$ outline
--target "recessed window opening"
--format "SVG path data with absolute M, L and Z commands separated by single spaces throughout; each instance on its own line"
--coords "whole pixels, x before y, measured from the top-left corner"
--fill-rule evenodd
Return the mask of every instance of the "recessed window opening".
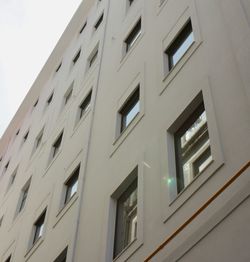
M 81 54 L 81 48 L 77 53 L 73 59 L 73 64 L 75 64 L 78 60 Z
M 94 27 L 95 29 L 96 30 L 97 30 L 101 23 L 102 23 L 104 14 L 102 12 L 102 14 L 99 18 Z
M 11 260 L 11 255 L 4 261 L 6 262 L 10 262 Z
M 39 100 L 40 99 L 37 99 L 33 106 L 34 109 L 37 105 Z
M 29 131 L 27 131 L 23 138 L 23 141 L 24 143 L 27 139 L 29 135 Z
M 79 32 L 80 35 L 82 32 L 83 32 L 87 25 L 87 21 L 86 21 L 81 28 Z
M 51 105 L 50 104 L 52 101 L 54 92 L 53 91 L 47 100 L 47 105 Z
M 168 63 L 169 71 L 173 68 L 184 55 L 190 47 L 194 42 L 194 36 L 191 21 L 190 19 L 170 45 L 165 52 L 168 58 Z
M 139 85 L 137 88 L 127 101 L 125 103 L 119 112 L 119 113 L 121 116 L 121 125 L 120 132 L 122 133 L 128 126 L 137 115 L 140 111 L 140 90 Z
M 21 198 L 19 207 L 18 212 L 19 214 L 22 211 L 25 205 L 27 198 L 30 186 L 30 182 L 29 180 L 23 188 L 21 192 Z
M 124 43 L 125 41 L 126 47 L 126 52 L 128 52 L 135 43 L 137 39 L 138 39 L 141 34 L 141 17 L 139 20 L 133 28 L 131 32 L 130 32 L 128 36 L 125 40 Z
M 36 139 L 35 144 L 35 149 L 37 149 L 40 145 L 42 141 L 43 135 L 43 129 L 42 129 Z
M 114 245 L 113 258 L 117 257 L 125 248 L 137 238 L 137 187 L 138 181 L 137 183 L 137 177 L 127 188 L 120 196 L 117 200 L 116 209 L 116 221 L 115 232 Z
M 56 72 L 57 73 L 60 69 L 62 65 L 62 62 L 60 62 L 60 63 L 56 69 L 55 73 Z
M 66 95 L 65 98 L 65 103 L 64 104 L 66 105 L 70 99 L 72 95 L 73 90 L 72 87 Z
M 41 238 L 44 232 L 44 226 L 46 213 L 46 209 L 37 220 L 34 224 L 34 234 L 33 241 L 33 245 Z
M 17 168 L 12 174 L 10 178 L 9 187 L 11 187 L 14 183 L 16 178 L 17 172 Z
M 135 0 L 128 0 L 129 4 L 130 7 L 134 1 Z
M 86 113 L 90 106 L 91 99 L 92 93 L 92 89 L 87 96 L 83 101 L 79 107 L 80 109 L 80 113 L 79 118 L 83 118 L 81 117 Z
M 78 186 L 78 180 L 80 168 L 80 166 L 78 166 L 76 170 L 73 173 L 69 179 L 65 184 L 66 188 L 66 192 L 65 197 L 64 204 L 67 204 L 72 197 L 76 194 Z
M 98 55 L 98 48 L 97 48 L 90 58 L 89 61 L 89 68 L 93 65 L 96 60 L 96 59 Z
M 4 216 L 3 215 L 0 219 L 0 228 L 2 225 Z
M 63 136 L 63 132 L 62 132 L 54 143 L 52 147 L 52 158 L 56 157 L 55 156 L 58 152 L 60 148 Z
M 193 113 L 181 126 L 175 133 L 174 137 L 175 143 L 176 168 L 177 174 L 177 189 L 178 193 L 183 189 L 198 175 L 211 163 L 212 159 L 208 129 L 206 112 L 203 101 L 196 109 Z
M 53 262 L 66 262 L 67 256 L 67 251 L 68 247 L 66 247 L 60 254 Z
M 10 161 L 8 161 L 5 166 L 5 173 L 8 169 Z
M 18 129 L 16 133 L 16 135 L 17 137 L 20 132 L 20 129 Z

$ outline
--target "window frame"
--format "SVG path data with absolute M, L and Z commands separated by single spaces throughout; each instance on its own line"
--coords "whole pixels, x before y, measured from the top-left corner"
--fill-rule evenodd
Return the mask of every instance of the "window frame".
M 80 167 L 80 163 L 74 170 L 66 181 L 64 182 L 65 192 L 64 196 L 63 207 L 66 206 L 77 193 L 78 192 L 79 184 Z M 72 189 L 77 182 L 76 190 L 72 195 Z
M 23 211 L 26 205 L 27 200 L 31 184 L 31 178 L 29 178 L 29 179 L 22 188 L 21 191 L 18 204 L 17 206 L 16 215 L 17 215 Z
M 107 247 L 107 254 L 105 262 L 115 261 L 120 262 L 125 261 L 143 245 L 144 238 L 143 223 L 143 194 L 144 186 L 143 188 L 144 178 L 144 169 L 143 165 L 144 157 L 142 154 L 131 166 L 130 164 L 129 173 L 127 168 L 119 174 L 120 179 L 113 184 L 112 188 L 114 188 L 113 192 L 110 196 L 109 215 L 107 231 L 107 237 L 112 240 L 106 243 Z M 128 245 L 113 259 L 114 247 L 114 241 L 116 222 L 116 210 L 117 204 L 116 199 L 118 199 L 126 189 L 136 178 L 137 180 L 137 238 Z
M 62 130 L 59 134 L 55 140 L 52 145 L 51 152 L 51 160 L 54 159 L 55 159 L 55 158 L 59 153 L 60 150 L 62 146 L 63 138 L 64 134 L 64 130 Z M 55 145 L 58 143 L 59 143 L 59 145 Z
M 123 40 L 124 46 L 125 54 L 129 53 L 131 49 L 135 46 L 142 34 L 142 19 L 143 18 L 139 17 L 133 26 L 130 30 L 126 37 L 125 36 L 124 42 Z M 140 28 L 139 29 L 139 30 L 136 29 Z
M 88 111 L 89 111 L 91 107 L 92 93 L 92 89 L 91 89 L 84 98 L 78 107 L 78 123 L 82 118 L 83 120 L 84 115 L 86 115 Z
M 96 32 L 102 24 L 104 19 L 104 12 L 102 12 L 101 15 L 100 15 L 95 23 L 93 29 L 94 27 L 94 32 Z
M 46 208 L 36 220 L 33 225 L 33 226 L 32 246 L 36 245 L 37 242 L 43 237 L 44 233 L 45 222 L 47 210 Z
M 53 262 L 66 262 L 67 260 L 68 246 L 66 246 L 62 251 Z
M 80 47 L 77 52 L 75 54 L 72 60 L 72 64 L 73 66 L 77 63 L 80 58 L 82 50 L 81 49 Z
M 183 99 L 177 102 L 176 109 L 171 116 L 162 126 L 160 138 L 160 152 L 161 174 L 161 207 L 163 220 L 164 224 L 185 202 L 189 201 L 192 197 L 216 172 L 224 163 L 224 158 L 214 108 L 209 78 L 205 77 L 199 83 L 198 81 L 196 91 L 190 92 L 189 86 L 183 94 Z M 213 161 L 203 170 L 201 174 L 197 176 L 179 193 L 177 192 L 176 175 L 174 137 L 175 132 L 188 117 L 192 113 L 194 108 L 201 102 L 200 97 L 202 97 L 205 107 L 210 141 L 210 145 Z M 192 87 L 196 87 L 196 83 L 192 83 Z

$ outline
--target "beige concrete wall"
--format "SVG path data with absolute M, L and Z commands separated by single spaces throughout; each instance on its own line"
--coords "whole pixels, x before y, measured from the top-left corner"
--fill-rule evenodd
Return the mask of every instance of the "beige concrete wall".
M 138 167 L 138 223 L 137 238 L 115 261 L 143 261 L 205 203 L 218 190 L 249 161 L 250 146 L 249 131 L 250 95 L 249 80 L 250 42 L 249 1 L 219 0 L 206 1 L 202 0 L 165 1 L 135 0 L 131 6 L 125 1 L 89 1 L 81 5 L 1 140 L 0 151 L 4 156 L 0 168 L 0 216 L 3 220 L 0 230 L 0 261 L 5 261 L 11 253 L 13 261 L 53 261 L 68 244 L 67 261 L 112 262 L 115 219 L 115 202 L 111 197 L 136 166 Z M 201 213 L 149 261 L 247 261 L 250 257 L 246 244 L 249 240 L 249 172 L 249 167 Z M 213 162 L 178 195 L 174 186 L 165 182 L 174 177 L 174 168 L 171 130 L 185 110 L 201 91 L 206 110 Z M 195 42 L 171 72 L 166 73 L 164 52 L 188 19 L 192 20 Z M 140 83 L 140 112 L 124 132 L 119 135 L 118 110 Z M 62 210 L 64 183 L 79 163 L 81 163 L 78 192 Z M 32 226 L 46 206 L 47 212 L 43 237 L 30 249 Z M 142 34 L 128 53 L 124 52 L 124 40 L 140 17 L 142 24 Z M 22 188 L 31 177 L 31 184 L 25 208 L 16 216 L 16 210 Z M 81 120 L 77 121 L 78 107 L 92 88 L 91 106 Z M 50 162 L 51 147 L 62 130 L 64 130 L 62 145 L 58 155 Z M 96 63 L 88 70 L 88 58 L 98 44 L 99 49 Z M 63 97 L 74 80 L 73 94 L 68 104 L 63 108 Z M 41 146 L 33 153 L 35 139 L 44 126 L 44 134 Z M 103 11 L 105 20 L 95 33 L 93 27 Z M 15 183 L 9 188 L 10 176 L 18 166 Z M 82 54 L 74 67 L 71 62 L 80 47 Z M 46 101 L 54 89 L 53 102 L 46 108 Z M 21 146 L 26 130 L 30 130 L 28 140 Z M 88 23 L 83 33 L 77 34 L 87 18 Z M 62 59 L 60 71 L 54 76 L 54 71 Z M 33 105 L 38 96 L 39 104 L 32 110 Z M 10 158 L 8 170 L 4 173 L 4 167 Z M 19 127 L 20 133 L 14 136 Z

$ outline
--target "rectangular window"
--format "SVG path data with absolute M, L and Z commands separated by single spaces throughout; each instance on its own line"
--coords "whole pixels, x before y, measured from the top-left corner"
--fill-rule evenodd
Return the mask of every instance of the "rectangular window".
M 165 52 L 168 58 L 168 63 L 169 71 L 173 68 L 184 55 L 190 47 L 194 42 L 194 36 L 191 21 L 190 19 L 185 26 L 184 26 L 180 32 L 172 42 Z
M 89 68 L 93 65 L 97 58 L 98 54 L 98 47 L 90 57 L 89 60 Z
M 52 101 L 54 92 L 53 94 L 53 91 L 47 100 L 47 105 L 51 105 L 50 104 Z
M 135 91 L 133 93 L 125 103 L 120 110 L 119 113 L 121 117 L 121 119 L 120 132 L 122 133 L 128 126 L 137 115 L 140 111 L 140 89 L 138 86 Z
M 34 224 L 34 234 L 32 244 L 34 245 L 42 236 L 44 232 L 44 228 L 46 213 L 46 209 L 40 216 Z
M 77 62 L 79 58 L 81 53 L 81 48 L 76 54 L 73 59 L 72 61 L 74 66 L 75 63 L 76 65 L 76 61 Z
M 86 21 L 81 28 L 79 32 L 79 34 L 83 34 L 82 33 L 86 27 L 87 25 L 87 21 Z
M 89 94 L 87 96 L 83 101 L 79 107 L 80 111 L 79 119 L 81 119 L 84 114 L 86 113 L 90 106 L 91 99 L 92 93 L 92 89 Z
M 129 51 L 141 34 L 141 19 L 139 19 L 139 20 L 133 28 L 131 32 L 130 32 L 128 36 L 125 40 L 124 43 L 125 41 L 126 47 L 126 54 Z
M 29 129 L 24 136 L 23 139 L 23 143 L 26 142 L 27 139 L 29 135 Z
M 102 14 L 99 18 L 95 25 L 94 24 L 94 29 L 97 30 L 101 23 L 102 23 L 104 14 L 102 12 Z
M 40 146 L 42 141 L 43 135 L 43 128 L 38 135 L 35 141 L 35 150 Z
M 71 176 L 65 184 L 66 190 L 64 204 L 67 204 L 72 197 L 76 194 L 78 186 L 78 180 L 80 168 L 80 166 L 78 166 L 76 170 L 75 170 Z
M 11 260 L 11 255 L 4 261 L 6 262 L 10 262 Z
M 25 185 L 21 191 L 20 202 L 18 210 L 18 213 L 20 213 L 23 209 L 25 205 L 27 198 L 30 186 L 30 179 Z
M 52 147 L 52 157 L 53 159 L 58 152 L 60 148 L 63 136 L 63 132 L 61 132 L 61 133 L 54 143 Z
M 133 181 L 117 199 L 116 210 L 116 221 L 115 230 L 114 247 L 113 258 L 117 257 L 126 247 L 136 239 L 137 235 L 137 186 L 138 182 L 136 177 Z
M 181 191 L 198 175 L 211 163 L 212 159 L 210 145 L 206 113 L 203 101 L 188 118 L 183 123 L 178 130 L 174 133 L 175 149 L 177 181 L 177 189 L 178 193 Z
M 66 247 L 60 254 L 53 262 L 66 262 L 67 256 L 67 251 L 68 247 Z
M 57 73 L 60 69 L 62 65 L 62 62 L 60 62 L 60 63 L 56 69 L 55 72 Z

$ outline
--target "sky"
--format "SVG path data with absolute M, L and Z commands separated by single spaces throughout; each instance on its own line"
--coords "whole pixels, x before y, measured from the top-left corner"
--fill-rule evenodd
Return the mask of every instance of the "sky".
M 46 61 L 52 51 L 67 25 L 82 0 L 0 0 L 0 92 L 0 138 L 4 132 L 24 98 Z

